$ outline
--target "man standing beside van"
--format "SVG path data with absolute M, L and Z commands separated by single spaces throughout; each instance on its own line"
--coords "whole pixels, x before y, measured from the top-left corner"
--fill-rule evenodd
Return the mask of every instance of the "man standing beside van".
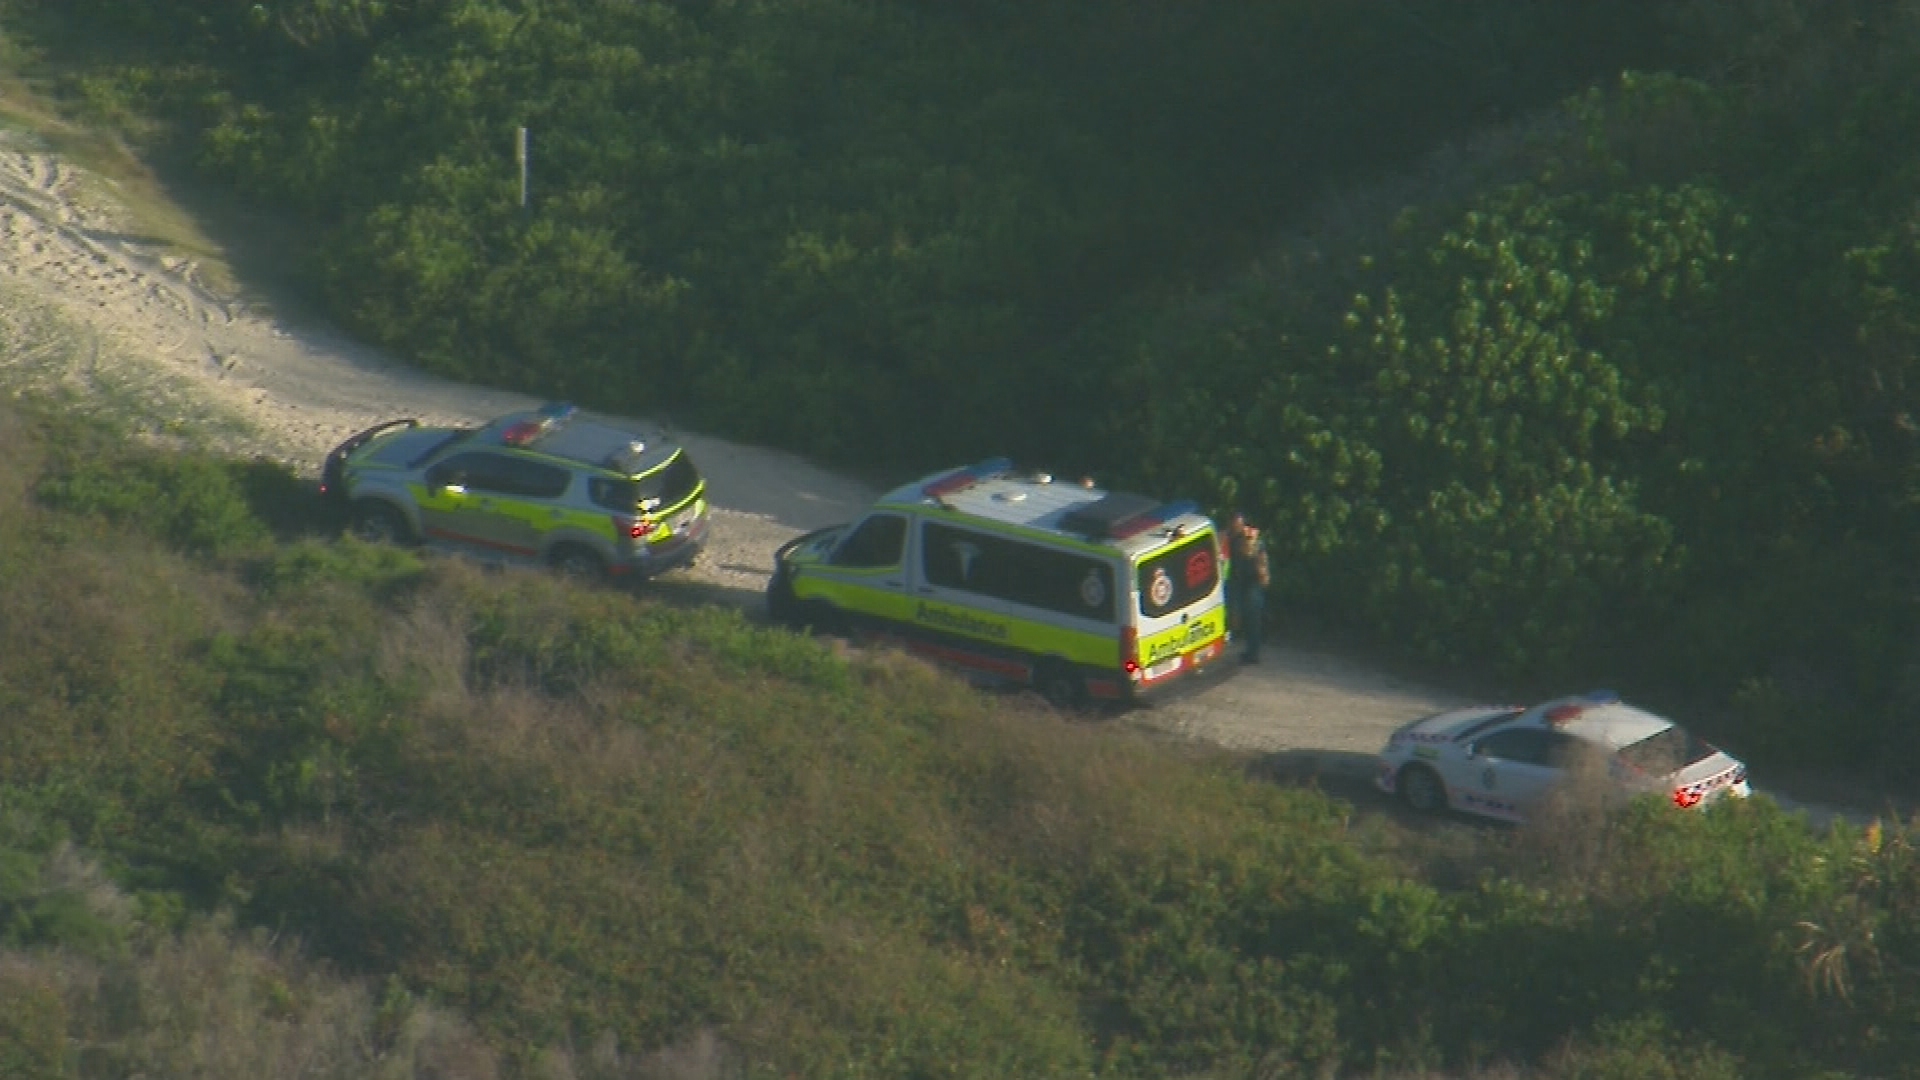
M 1264 628 L 1265 591 L 1270 582 L 1270 570 L 1263 536 L 1258 529 L 1250 525 L 1242 513 L 1236 512 L 1231 517 L 1228 528 L 1230 564 L 1228 582 L 1228 595 L 1230 620 L 1235 632 L 1246 642 L 1242 660 L 1248 664 L 1258 663 Z

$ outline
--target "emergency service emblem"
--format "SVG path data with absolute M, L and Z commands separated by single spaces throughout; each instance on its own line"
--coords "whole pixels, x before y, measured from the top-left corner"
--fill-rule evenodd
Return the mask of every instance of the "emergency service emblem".
M 1079 585 L 1079 596 L 1085 606 L 1091 609 L 1097 609 L 1106 601 L 1106 587 L 1097 570 L 1090 570 Z
M 1154 607 L 1165 607 L 1172 601 L 1174 586 L 1173 580 L 1164 568 L 1156 568 L 1149 584 L 1149 598 Z

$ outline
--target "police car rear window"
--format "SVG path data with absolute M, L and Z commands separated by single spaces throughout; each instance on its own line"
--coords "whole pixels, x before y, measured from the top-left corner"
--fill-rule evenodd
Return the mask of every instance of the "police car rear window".
M 1141 612 L 1151 618 L 1178 611 L 1211 594 L 1219 580 L 1215 543 L 1211 531 L 1202 531 L 1169 549 L 1142 562 L 1137 570 Z
M 1620 750 L 1618 755 L 1634 768 L 1656 776 L 1666 775 L 1694 764 L 1717 752 L 1716 747 L 1676 725 Z

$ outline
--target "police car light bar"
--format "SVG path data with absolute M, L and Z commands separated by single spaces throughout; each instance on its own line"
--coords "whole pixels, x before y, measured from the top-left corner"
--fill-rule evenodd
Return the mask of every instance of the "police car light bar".
M 1154 510 L 1116 523 L 1109 531 L 1110 538 L 1118 540 L 1131 538 L 1162 524 L 1199 511 L 1198 504 L 1189 499 L 1162 505 Z
M 1006 473 L 1012 468 L 1012 462 L 1006 458 L 995 458 L 972 466 L 956 470 L 929 483 L 923 487 L 923 495 L 930 498 L 937 498 L 963 490 L 985 479 Z
M 1568 703 L 1555 706 L 1547 710 L 1544 717 L 1548 724 L 1555 727 L 1564 726 L 1580 716 L 1585 710 L 1585 706 L 1581 704 Z
M 565 402 L 552 402 L 543 406 L 538 410 L 536 415 L 551 426 L 563 423 L 572 417 L 578 410 L 574 404 Z

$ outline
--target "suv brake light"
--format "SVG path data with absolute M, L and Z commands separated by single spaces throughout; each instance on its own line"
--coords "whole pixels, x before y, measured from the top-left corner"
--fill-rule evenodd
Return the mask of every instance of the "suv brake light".
M 1122 629 L 1120 641 L 1121 662 L 1124 669 L 1130 675 L 1138 673 L 1140 666 L 1138 659 L 1138 632 L 1135 627 L 1127 626 Z
M 641 539 L 652 533 L 657 527 L 657 523 L 626 515 L 614 515 L 612 520 L 618 534 L 633 539 Z

